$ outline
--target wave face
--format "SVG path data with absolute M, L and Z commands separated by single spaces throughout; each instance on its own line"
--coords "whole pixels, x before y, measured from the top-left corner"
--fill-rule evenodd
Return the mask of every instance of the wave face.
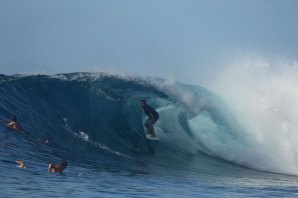
M 35 163 L 61 159 L 65 159 L 74 164 L 87 167 L 94 165 L 98 168 L 113 170 L 140 170 L 138 163 L 148 162 L 154 166 L 162 165 L 174 168 L 185 168 L 195 170 L 199 167 L 219 167 L 215 163 L 222 160 L 243 166 L 256 169 L 276 172 L 295 173 L 296 170 L 285 170 L 264 153 L 256 151 L 257 143 L 238 123 L 240 118 L 236 119 L 221 100 L 205 88 L 159 79 L 126 78 L 98 73 L 74 73 L 51 76 L 40 75 L 34 76 L 0 76 L 0 116 L 1 120 L 7 120 L 13 115 L 17 116 L 26 133 L 16 135 L 2 125 L 0 129 L 2 132 L 1 161 L 13 160 L 20 158 Z M 140 99 L 144 99 L 159 112 L 160 118 L 156 125 L 157 134 L 160 138 L 160 142 L 150 142 L 145 139 L 143 124 L 145 117 L 139 106 Z M 43 140 L 49 140 L 50 144 L 45 144 Z M 135 153 L 131 150 L 137 148 L 139 152 Z

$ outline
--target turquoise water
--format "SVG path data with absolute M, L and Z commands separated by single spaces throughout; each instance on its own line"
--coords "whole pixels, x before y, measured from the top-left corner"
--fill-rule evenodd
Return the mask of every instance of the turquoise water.
M 269 167 L 264 161 L 271 162 L 270 158 L 262 157 L 258 153 L 254 159 L 249 151 L 255 149 L 252 140 L 242 133 L 237 121 L 219 98 L 203 88 L 180 84 L 168 86 L 161 86 L 163 81 L 155 79 L 127 79 L 99 74 L 78 73 L 53 76 L 0 76 L 0 119 L 7 121 L 15 114 L 25 130 L 25 133 L 19 133 L 12 129 L 7 129 L 4 125 L 0 125 L 0 153 L 1 197 L 293 197 L 298 196 L 298 177 L 293 174 L 287 174 L 273 165 Z M 160 113 L 160 119 L 156 125 L 157 133 L 161 140 L 156 142 L 148 142 L 144 136 L 143 122 L 144 116 L 138 105 L 140 98 L 145 98 Z M 63 174 L 47 172 L 48 163 L 57 163 L 62 159 L 68 161 L 69 166 Z M 28 168 L 24 169 L 18 168 L 14 160 L 23 160 Z M 239 153 L 248 160 L 233 160 Z M 138 153 L 132 152 L 133 147 L 142 151 Z M 224 145 L 236 146 L 230 150 Z M 43 140 L 49 140 L 50 144 L 45 144 Z M 190 93 L 192 97 L 183 97 Z

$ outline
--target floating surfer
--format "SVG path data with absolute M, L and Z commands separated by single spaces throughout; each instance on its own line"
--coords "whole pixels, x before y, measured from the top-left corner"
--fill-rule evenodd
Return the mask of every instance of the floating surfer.
M 18 131 L 23 131 L 23 128 L 21 126 L 17 121 L 16 115 L 15 117 L 14 115 L 10 122 L 5 125 L 9 128 L 12 128 Z
M 67 165 L 67 162 L 63 160 L 62 160 L 59 165 L 51 164 L 48 165 L 48 172 L 54 172 L 63 173 L 64 169 L 66 169 Z
M 148 117 L 149 118 L 145 121 L 144 125 L 146 129 L 146 138 L 152 140 L 160 140 L 156 136 L 155 130 L 153 125 L 156 123 L 159 118 L 159 114 L 150 106 L 146 103 L 146 100 L 141 100 L 140 103 L 141 108 L 145 111 L 144 112 Z
M 19 166 L 17 167 L 21 168 L 25 168 L 26 169 L 27 168 L 24 162 L 19 160 L 16 160 L 16 162 Z

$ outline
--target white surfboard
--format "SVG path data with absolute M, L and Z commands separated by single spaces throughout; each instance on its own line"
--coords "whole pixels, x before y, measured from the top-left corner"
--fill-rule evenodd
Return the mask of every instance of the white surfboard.
M 155 140 L 156 141 L 161 140 L 159 138 L 155 136 L 156 137 L 152 137 L 151 134 L 146 134 L 146 138 L 150 140 Z

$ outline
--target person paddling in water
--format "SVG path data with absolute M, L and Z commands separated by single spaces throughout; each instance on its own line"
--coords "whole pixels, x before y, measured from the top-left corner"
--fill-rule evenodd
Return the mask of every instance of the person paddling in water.
M 17 167 L 21 168 L 25 168 L 26 169 L 27 168 L 24 162 L 19 160 L 16 160 L 16 162 L 19 166 Z
M 145 111 L 144 112 L 148 117 L 148 118 L 144 124 L 144 125 L 149 133 L 152 137 L 156 137 L 155 130 L 153 125 L 156 123 L 159 118 L 159 114 L 151 107 L 147 104 L 145 100 L 141 100 L 140 103 L 141 108 Z
M 67 165 L 67 162 L 63 160 L 62 160 L 59 165 L 51 164 L 48 165 L 48 172 L 54 172 L 63 173 L 64 169 L 66 169 Z
M 16 116 L 14 116 L 11 121 L 7 124 L 7 127 L 12 128 L 18 131 L 23 131 L 22 127 L 21 126 L 17 121 L 17 120 Z

